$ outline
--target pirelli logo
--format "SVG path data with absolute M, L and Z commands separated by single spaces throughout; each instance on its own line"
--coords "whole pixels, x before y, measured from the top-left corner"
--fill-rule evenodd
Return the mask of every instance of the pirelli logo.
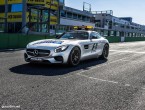
M 27 3 L 32 4 L 39 4 L 44 5 L 45 4 L 45 0 L 27 0 Z

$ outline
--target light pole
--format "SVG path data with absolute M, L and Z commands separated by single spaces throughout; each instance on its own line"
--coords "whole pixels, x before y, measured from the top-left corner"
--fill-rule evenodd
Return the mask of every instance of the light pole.
M 57 31 L 58 31 L 58 27 L 60 23 L 60 0 L 57 0 L 58 4 L 57 15 L 57 23 L 55 27 L 55 36 Z
M 60 24 L 60 1 L 58 0 L 58 4 L 57 17 L 57 24 Z
M 83 3 L 83 11 L 88 11 L 91 12 L 91 4 L 84 2 Z M 86 8 L 86 5 L 90 6 L 88 7 L 90 8 Z M 86 9 L 87 9 L 88 10 L 86 10 Z
M 23 0 L 22 3 L 22 29 L 23 27 L 22 32 L 25 33 L 26 31 L 26 13 L 27 7 L 26 0 Z
M 7 34 L 8 28 L 7 20 L 8 18 L 8 0 L 5 0 L 5 19 L 4 17 L 5 21 L 5 31 Z
M 50 27 L 51 23 L 50 25 L 51 17 L 51 11 L 50 13 L 51 9 L 51 6 L 53 2 L 53 0 L 50 0 L 50 4 L 49 11 L 48 24 L 48 33 L 50 37 Z

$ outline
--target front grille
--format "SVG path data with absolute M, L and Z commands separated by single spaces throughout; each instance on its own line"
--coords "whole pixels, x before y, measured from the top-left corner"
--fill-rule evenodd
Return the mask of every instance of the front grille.
M 46 50 L 38 49 L 26 49 L 27 54 L 31 56 L 40 57 L 45 57 L 50 55 L 50 50 Z

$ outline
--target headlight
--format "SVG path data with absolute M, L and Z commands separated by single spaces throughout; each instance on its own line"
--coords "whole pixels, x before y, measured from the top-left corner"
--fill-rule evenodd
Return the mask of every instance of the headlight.
M 67 45 L 62 45 L 64 46 L 60 46 L 58 47 L 54 50 L 56 53 L 65 51 L 68 47 Z
M 29 44 L 25 47 L 28 48 L 29 48 L 30 44 Z

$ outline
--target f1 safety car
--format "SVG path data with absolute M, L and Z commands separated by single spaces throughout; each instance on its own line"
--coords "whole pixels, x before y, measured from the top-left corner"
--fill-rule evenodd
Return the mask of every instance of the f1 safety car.
M 81 60 L 83 60 L 100 57 L 104 59 L 107 59 L 109 52 L 109 44 L 108 40 L 103 37 L 97 32 L 93 31 L 79 30 L 74 30 L 76 31 L 67 32 L 63 34 L 57 39 L 48 39 L 35 41 L 28 44 L 26 48 L 26 52 L 24 53 L 24 57 L 26 62 L 35 62 L 54 63 L 69 64 L 73 66 L 78 65 Z

